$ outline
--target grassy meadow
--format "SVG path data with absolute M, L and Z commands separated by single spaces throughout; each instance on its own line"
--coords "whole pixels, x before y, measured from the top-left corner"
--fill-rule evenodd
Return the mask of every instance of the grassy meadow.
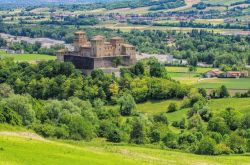
M 6 54 L 5 52 L 1 51 L 0 52 L 0 58 L 4 58 L 9 57 L 7 58 L 12 58 L 16 61 L 26 61 L 31 62 L 49 60 L 55 60 L 56 58 L 56 56 L 47 55 L 41 54 Z
M 187 111 L 188 113 L 189 108 L 182 109 L 181 106 L 183 105 L 183 101 L 181 100 L 164 100 L 160 101 L 150 101 L 140 104 L 137 105 L 137 110 L 150 116 L 161 113 L 166 112 L 168 107 L 170 103 L 176 103 L 179 109 L 178 111 L 170 113 L 167 114 L 168 118 L 170 122 L 174 121 L 178 121 L 186 117 Z M 223 99 L 215 99 L 211 100 L 208 102 L 208 106 L 211 110 L 212 112 L 217 113 L 221 112 L 221 111 L 227 109 L 225 108 L 231 107 L 235 109 L 240 111 L 242 114 L 249 113 L 250 113 L 250 98 L 225 98 Z
M 228 89 L 246 89 L 246 90 L 250 89 L 250 78 L 242 78 L 238 79 L 232 78 L 210 78 L 208 79 L 203 79 L 196 84 L 195 85 L 196 87 L 203 88 L 219 88 L 221 85 L 225 85 Z
M 0 134 L 0 165 L 29 165 L 27 164 L 38 165 L 50 164 L 57 165 L 62 164 L 66 165 L 70 164 L 79 165 L 83 165 L 87 164 L 92 165 L 118 165 L 160 165 L 164 164 L 173 165 L 202 165 L 206 164 L 221 165 L 227 165 L 231 164 L 238 165 L 245 165 L 249 164 L 249 155 L 212 156 L 203 156 L 174 151 L 146 148 L 142 146 L 117 145 L 105 142 L 104 140 L 97 139 L 91 142 L 62 142 L 47 140 L 37 140 L 33 138 L 13 136 Z

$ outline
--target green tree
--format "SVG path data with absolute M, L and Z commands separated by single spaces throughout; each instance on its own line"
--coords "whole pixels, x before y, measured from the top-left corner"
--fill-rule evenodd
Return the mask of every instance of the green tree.
M 133 97 L 129 94 L 127 94 L 123 95 L 123 96 L 119 98 L 118 103 L 120 106 L 120 114 L 124 116 L 128 116 L 132 114 L 132 110 L 135 109 L 136 105 L 136 104 Z
M 140 144 L 144 144 L 148 142 L 147 132 L 147 128 L 145 127 L 147 127 L 143 120 L 139 118 L 135 119 L 133 123 L 131 132 L 130 133 L 130 141 L 131 143 Z
M 7 84 L 0 84 L 0 99 L 1 97 L 6 98 L 8 97 L 12 94 L 14 94 L 14 92 L 12 88 Z
M 245 139 L 235 133 L 234 133 L 230 134 L 230 135 L 228 139 L 226 139 L 226 140 L 227 147 L 228 145 L 235 154 L 240 154 L 246 152 L 246 150 L 247 148 Z
M 10 97 L 4 100 L 6 102 L 6 106 L 10 109 L 14 111 L 22 117 L 22 122 L 24 125 L 28 125 L 34 122 L 36 118 L 35 117 L 35 111 L 33 109 L 29 99 L 27 96 L 15 95 L 11 95 Z
M 229 131 L 229 128 L 226 123 L 224 119 L 220 117 L 216 116 L 217 117 L 213 117 L 210 121 L 209 119 L 208 126 L 208 130 L 214 131 L 222 134 L 223 135 L 229 133 L 230 129 Z
M 238 111 L 232 108 L 227 108 L 226 110 L 222 111 L 220 115 L 223 117 L 226 123 L 231 130 L 235 130 L 240 127 L 241 122 L 241 118 L 242 114 Z
M 176 103 L 170 103 L 168 107 L 168 108 L 167 112 L 172 113 L 170 112 L 174 112 L 178 110 L 177 105 Z
M 166 75 L 166 70 L 164 66 L 163 66 L 158 62 L 152 62 L 154 63 L 150 64 L 150 75 L 153 77 L 165 77 Z
M 229 97 L 230 95 L 228 91 L 228 90 L 225 85 L 222 85 L 219 90 L 219 97 L 222 98 Z
M 216 142 L 212 139 L 208 137 L 203 138 L 200 142 L 199 141 L 198 147 L 196 151 L 196 153 L 204 155 L 214 155 L 216 152 Z

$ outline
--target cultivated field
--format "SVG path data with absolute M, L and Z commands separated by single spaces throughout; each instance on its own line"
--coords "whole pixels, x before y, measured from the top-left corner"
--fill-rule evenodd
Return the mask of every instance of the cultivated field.
M 42 165 L 46 164 L 61 165 L 61 164 L 68 165 L 74 164 L 75 165 L 104 165 L 102 164 L 111 165 L 152 165 L 161 165 L 165 164 L 172 165 L 202 165 L 206 164 L 221 165 L 227 165 L 231 164 L 238 165 L 245 165 L 249 164 L 249 157 L 245 155 L 217 156 L 202 156 L 179 152 L 177 151 L 172 151 L 140 147 L 123 145 L 114 145 L 99 139 L 91 142 L 60 142 L 37 139 L 34 137 L 21 137 L 16 134 L 10 135 L 12 134 L 6 135 L 2 134 L 0 137 L 0 165 L 26 165 L 30 164 L 35 165 Z

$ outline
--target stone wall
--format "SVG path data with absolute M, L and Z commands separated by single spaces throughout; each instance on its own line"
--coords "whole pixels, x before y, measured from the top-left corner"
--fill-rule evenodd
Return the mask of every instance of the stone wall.
M 65 55 L 64 57 L 64 61 L 67 62 L 72 62 L 78 70 L 79 69 L 86 69 L 88 70 L 102 68 L 107 68 L 114 67 L 114 63 L 113 63 L 116 58 L 119 58 L 117 57 L 103 57 L 99 58 L 87 57 L 75 56 L 69 55 Z M 130 56 L 120 56 L 122 65 L 128 66 L 129 65 L 133 64 L 133 61 Z

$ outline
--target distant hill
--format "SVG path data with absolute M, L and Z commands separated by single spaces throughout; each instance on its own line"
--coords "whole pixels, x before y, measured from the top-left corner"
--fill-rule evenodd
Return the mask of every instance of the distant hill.
M 88 3 L 105 2 L 112 2 L 123 1 L 121 0 L 31 0 L 33 1 L 29 0 L 1 0 L 0 3 L 0 5 L 4 5 L 19 6 L 24 6 L 22 5 L 29 6 L 37 5 L 48 4 L 62 4 L 79 3 Z

